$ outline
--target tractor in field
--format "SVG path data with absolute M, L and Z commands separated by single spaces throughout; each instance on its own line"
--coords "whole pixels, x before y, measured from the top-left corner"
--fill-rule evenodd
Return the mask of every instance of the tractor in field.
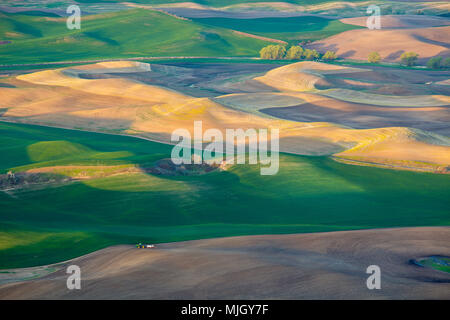
M 135 246 L 140 249 L 151 248 L 155 248 L 155 245 L 151 244 L 144 244 L 140 243 Z

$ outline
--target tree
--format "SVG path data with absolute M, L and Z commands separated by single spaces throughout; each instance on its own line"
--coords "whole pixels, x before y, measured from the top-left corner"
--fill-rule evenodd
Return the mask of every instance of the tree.
M 446 60 L 445 58 L 441 64 L 442 67 L 445 68 L 450 68 L 450 57 L 447 57 Z
M 272 59 L 272 46 L 265 46 L 267 47 L 263 47 L 260 51 L 260 57 L 263 59 Z
M 270 60 L 279 59 L 283 59 L 286 53 L 286 49 L 284 46 L 278 45 L 270 45 L 265 47 L 260 50 L 260 57 L 263 59 L 272 59 Z
M 285 46 L 277 45 L 275 47 L 275 55 L 274 53 L 275 58 L 273 59 L 281 59 L 285 58 L 286 53 L 286 49 Z
M 332 60 L 336 60 L 337 58 L 337 54 L 333 51 L 327 51 L 323 56 L 322 58 L 325 60 L 331 61 Z
M 8 171 L 7 174 L 7 178 L 9 183 L 14 184 L 16 184 L 17 180 L 15 175 L 12 171 Z
M 297 60 L 301 59 L 302 56 L 304 51 L 302 47 L 300 46 L 293 46 L 287 51 L 286 55 L 286 59 L 291 60 Z
M 400 58 L 403 63 L 408 66 L 412 66 L 416 64 L 417 60 L 419 55 L 417 53 L 413 52 L 406 52 L 402 54 Z
M 319 56 L 318 52 L 314 49 L 315 50 L 306 49 L 304 52 L 304 56 L 306 60 L 311 60 L 318 59 L 319 57 Z
M 379 63 L 381 61 L 381 57 L 379 53 L 377 52 L 371 52 L 368 57 L 368 62 L 371 63 Z
M 439 69 L 441 67 L 442 57 L 434 57 L 430 59 L 429 59 L 427 63 L 427 67 L 431 69 Z

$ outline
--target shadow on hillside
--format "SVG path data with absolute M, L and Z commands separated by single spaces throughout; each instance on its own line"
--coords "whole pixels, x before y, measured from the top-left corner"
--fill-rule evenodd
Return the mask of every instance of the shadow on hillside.
M 401 55 L 406 51 L 402 50 L 398 50 L 398 51 L 391 53 L 384 59 L 387 60 L 395 60 L 399 59 Z
M 347 51 L 339 55 L 340 58 L 344 59 L 351 58 L 356 52 L 356 50 L 351 50 Z
M 8 108 L 0 108 L 0 117 L 4 117 L 3 116 L 8 110 Z

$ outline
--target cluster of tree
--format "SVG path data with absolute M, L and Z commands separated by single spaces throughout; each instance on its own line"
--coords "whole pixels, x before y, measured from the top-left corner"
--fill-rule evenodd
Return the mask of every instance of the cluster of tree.
M 299 60 L 303 59 L 308 60 L 317 60 L 321 59 L 327 61 L 337 60 L 337 54 L 333 51 L 328 51 L 322 55 L 314 49 L 305 49 L 300 46 L 292 46 L 287 50 L 285 46 L 281 45 L 270 45 L 260 49 L 260 56 L 262 59 L 279 60 L 283 59 L 292 60 Z M 450 68 L 450 57 L 445 58 L 441 57 L 434 57 L 429 60 L 426 67 L 433 69 Z M 400 57 L 402 64 L 409 66 L 414 66 L 417 62 L 419 55 L 414 52 L 404 52 Z M 367 59 L 369 63 L 378 63 L 381 61 L 381 57 L 379 53 L 374 51 L 369 54 Z
M 322 57 L 323 60 L 331 61 L 332 60 L 336 60 L 337 58 L 337 54 L 333 51 L 327 51 Z
M 417 61 L 419 56 L 417 53 L 413 52 L 404 52 L 400 57 L 402 64 L 406 65 L 407 66 L 411 66 L 415 65 Z M 381 57 L 379 53 L 377 52 L 371 52 L 368 57 L 368 62 L 373 63 L 378 63 L 381 61 Z M 436 63 L 436 60 L 431 63 Z M 440 60 L 437 62 L 440 63 Z
M 381 61 L 381 57 L 379 53 L 377 52 L 371 52 L 368 57 L 368 62 L 371 63 L 379 63 Z
M 265 47 L 260 50 L 260 56 L 262 59 L 281 60 L 279 59 L 296 60 L 304 59 L 307 60 L 316 60 L 321 59 L 330 61 L 337 59 L 336 53 L 332 51 L 328 51 L 321 56 L 319 52 L 314 49 L 305 49 L 300 46 L 291 46 L 287 51 L 285 46 L 279 45 L 270 45 Z
M 260 50 L 260 56 L 262 59 L 266 59 L 275 60 L 282 59 L 284 58 L 286 54 L 286 50 L 285 46 L 277 45 L 270 45 L 265 47 Z
M 417 53 L 413 52 L 404 52 L 400 57 L 401 60 L 403 64 L 404 64 L 407 66 L 412 66 L 416 64 L 417 60 L 419 55 Z
M 443 59 L 443 57 L 437 56 L 439 57 L 434 57 L 430 59 L 429 60 L 427 63 L 427 67 L 431 69 L 437 69 L 446 68 L 450 68 L 450 57 Z
M 8 171 L 7 175 L 7 179 L 10 184 L 16 184 L 17 182 L 17 178 L 15 174 L 11 171 Z

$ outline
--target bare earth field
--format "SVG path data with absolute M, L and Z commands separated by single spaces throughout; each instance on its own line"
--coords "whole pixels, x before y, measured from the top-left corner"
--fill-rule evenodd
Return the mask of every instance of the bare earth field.
M 363 60 L 367 60 L 369 53 L 375 51 L 379 53 L 383 61 L 399 61 L 400 57 L 402 53 L 412 51 L 419 54 L 419 59 L 423 61 L 435 56 L 449 56 L 449 40 L 450 26 L 443 27 L 406 29 L 386 29 L 374 30 L 364 29 L 350 30 L 313 43 L 308 47 L 316 49 L 321 52 L 329 50 L 335 51 L 340 58 Z
M 429 256 L 450 256 L 450 227 L 425 227 L 416 228 L 366 230 L 308 234 L 250 236 L 202 240 L 163 244 L 154 249 L 137 249 L 131 246 L 115 246 L 60 264 L 35 268 L 9 270 L 10 274 L 0 278 L 0 299 L 231 299 L 325 299 L 450 299 L 450 274 L 414 265 L 413 260 Z M 82 289 L 70 291 L 66 287 L 67 275 L 64 270 L 73 263 L 81 267 Z M 381 290 L 368 290 L 366 286 L 366 267 L 376 264 L 381 268 Z M 40 271 L 43 275 L 41 279 L 6 283 Z M 51 268 L 58 269 L 55 273 L 47 274 Z

